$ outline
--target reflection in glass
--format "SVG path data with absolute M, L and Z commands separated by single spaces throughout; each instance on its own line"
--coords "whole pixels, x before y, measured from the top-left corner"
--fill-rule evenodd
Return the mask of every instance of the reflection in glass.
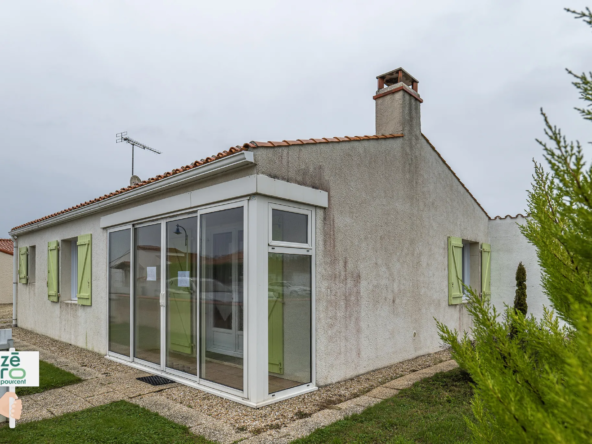
M 200 378 L 238 389 L 243 391 L 243 224 L 243 207 L 231 209 L 201 215 L 200 224 L 200 314 L 201 318 L 200 339 L 201 358 Z
M 311 382 L 311 256 L 277 253 L 268 253 L 268 336 L 269 366 L 268 389 L 272 393 Z
M 274 209 L 272 211 L 272 240 L 275 241 L 308 244 L 308 217 L 306 214 L 296 213 Z
M 109 351 L 130 357 L 130 272 L 131 270 L 130 259 L 131 230 L 127 229 L 109 233 Z
M 197 376 L 196 302 L 197 294 L 196 276 L 197 270 L 197 217 L 193 217 L 184 219 L 167 222 L 167 255 L 166 260 L 167 286 L 167 355 L 166 366 L 173 369 Z
M 135 352 L 135 357 L 156 364 L 160 364 L 160 323 L 161 261 L 161 224 L 153 225 L 135 228 L 135 248 L 134 253 L 135 257 L 134 276 L 135 283 L 134 292 L 135 297 L 134 310 L 135 328 L 134 332 Z

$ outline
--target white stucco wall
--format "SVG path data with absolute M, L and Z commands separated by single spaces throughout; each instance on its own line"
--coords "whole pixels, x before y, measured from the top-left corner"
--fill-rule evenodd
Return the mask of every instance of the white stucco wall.
M 543 313 L 543 305 L 550 307 L 550 303 L 541 286 L 541 271 L 538 261 L 536 249 L 520 232 L 519 225 L 525 224 L 525 218 L 519 215 L 515 218 L 507 217 L 503 219 L 494 219 L 489 222 L 490 235 L 492 248 L 491 259 L 491 299 L 498 311 L 504 310 L 504 304 L 513 306 L 516 287 L 515 275 L 518 265 L 521 261 L 525 267 L 527 275 L 527 295 L 528 313 L 540 318 Z
M 317 384 L 324 385 L 441 349 L 434 318 L 462 331 L 471 325 L 464 306 L 448 306 L 447 237 L 454 236 L 477 242 L 489 242 L 488 218 L 424 139 L 405 135 L 404 138 L 256 149 L 257 172 L 329 192 L 329 207 L 317 210 L 316 342 Z
M 13 256 L 0 251 L 0 304 L 12 303 L 12 291 L 13 269 Z
M 461 331 L 470 328 L 470 320 L 463 305 L 448 306 L 448 272 L 447 237 L 454 236 L 481 243 L 490 242 L 488 218 L 423 137 L 406 136 L 402 138 L 272 148 L 255 150 L 256 167 L 150 197 L 113 210 L 19 236 L 19 246 L 37 246 L 37 278 L 35 284 L 19 284 L 18 324 L 22 327 L 101 353 L 107 352 L 107 234 L 99 225 L 99 217 L 124 209 L 256 172 L 290 182 L 327 191 L 329 195 L 329 208 L 316 210 L 316 235 L 316 342 L 317 384 L 323 385 L 348 378 L 401 361 L 441 349 L 434 317 Z M 47 300 L 47 241 L 68 239 L 93 233 L 93 305 L 88 307 L 66 302 L 52 303 Z
M 106 315 L 107 306 L 106 289 L 106 232 L 100 229 L 96 215 L 88 217 L 21 236 L 17 239 L 19 247 L 28 246 L 36 246 L 36 283 L 18 284 L 17 324 L 21 327 L 85 348 L 102 353 L 107 352 Z M 59 303 L 49 302 L 47 294 L 47 246 L 49 241 L 62 240 L 76 237 L 84 234 L 92 234 L 92 306 L 84 306 L 66 301 L 66 297 L 61 297 Z M 64 273 L 69 270 L 69 262 L 60 264 L 60 287 L 64 286 Z

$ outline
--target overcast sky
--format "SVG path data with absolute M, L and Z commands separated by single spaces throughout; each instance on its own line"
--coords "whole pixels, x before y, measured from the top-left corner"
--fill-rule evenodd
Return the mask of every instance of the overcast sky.
M 401 66 L 418 79 L 422 99 L 422 130 L 491 216 L 524 212 L 533 169 L 532 158 L 541 159 L 541 150 L 534 139 L 543 136 L 540 106 L 573 138 L 589 141 L 589 127 L 572 108 L 581 104 L 565 68 L 579 72 L 592 69 L 591 29 L 562 10 L 563 6 L 581 10 L 587 2 L 546 0 L 314 1 L 96 1 L 12 1 L 0 4 L 0 143 L 2 171 L 0 175 L 0 238 L 15 226 L 127 186 L 131 170 L 130 145 L 115 143 L 115 134 L 121 131 L 164 153 L 158 155 L 136 149 L 136 174 L 145 179 L 248 141 L 374 134 L 374 96 L 377 75 Z

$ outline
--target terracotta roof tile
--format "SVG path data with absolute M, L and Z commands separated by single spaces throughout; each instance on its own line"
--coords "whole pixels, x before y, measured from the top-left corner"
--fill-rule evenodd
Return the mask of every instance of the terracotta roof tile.
M 85 202 L 64 210 L 60 211 L 12 228 L 14 230 L 46 220 L 92 204 L 124 193 L 163 179 L 198 167 L 222 158 L 235 154 L 239 152 L 248 150 L 251 145 L 246 143 L 244 146 L 233 147 L 214 156 L 209 157 L 182 167 L 143 181 L 137 184 L 122 188 L 118 190 L 95 199 Z
M 379 139 L 403 137 L 403 134 L 391 134 L 393 135 L 373 136 L 335 137 L 329 138 L 307 139 L 286 140 L 280 141 L 253 141 L 242 146 L 248 146 L 249 148 L 262 147 L 269 147 L 288 146 L 308 144 L 342 142 Z
M 520 213 L 519 213 L 515 216 L 507 215 L 503 217 L 498 215 L 491 219 L 494 220 L 503 220 L 508 218 L 512 219 L 516 219 L 519 217 L 525 218 L 529 217 L 529 214 L 524 215 Z
M 72 211 L 116 196 L 143 186 L 200 166 L 231 155 L 254 148 L 262 148 L 282 146 L 288 146 L 319 143 L 339 142 L 356 140 L 368 140 L 380 138 L 396 138 L 403 137 L 403 134 L 392 134 L 394 135 L 376 136 L 348 137 L 341 137 L 317 139 L 299 139 L 291 141 L 286 140 L 280 141 L 257 142 L 253 141 L 242 145 L 234 147 L 210 157 L 192 163 L 146 180 L 134 185 L 128 186 L 100 197 L 77 205 L 12 228 L 13 231 Z
M 0 239 L 0 252 L 2 252 L 8 254 L 13 255 L 13 241 L 10 239 Z

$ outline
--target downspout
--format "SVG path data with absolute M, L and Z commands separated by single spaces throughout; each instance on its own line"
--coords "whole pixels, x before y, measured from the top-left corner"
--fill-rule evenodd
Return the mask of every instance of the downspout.
M 18 237 L 11 235 L 13 242 L 13 313 L 12 326 L 17 328 L 17 306 L 18 284 L 18 248 L 16 240 Z

